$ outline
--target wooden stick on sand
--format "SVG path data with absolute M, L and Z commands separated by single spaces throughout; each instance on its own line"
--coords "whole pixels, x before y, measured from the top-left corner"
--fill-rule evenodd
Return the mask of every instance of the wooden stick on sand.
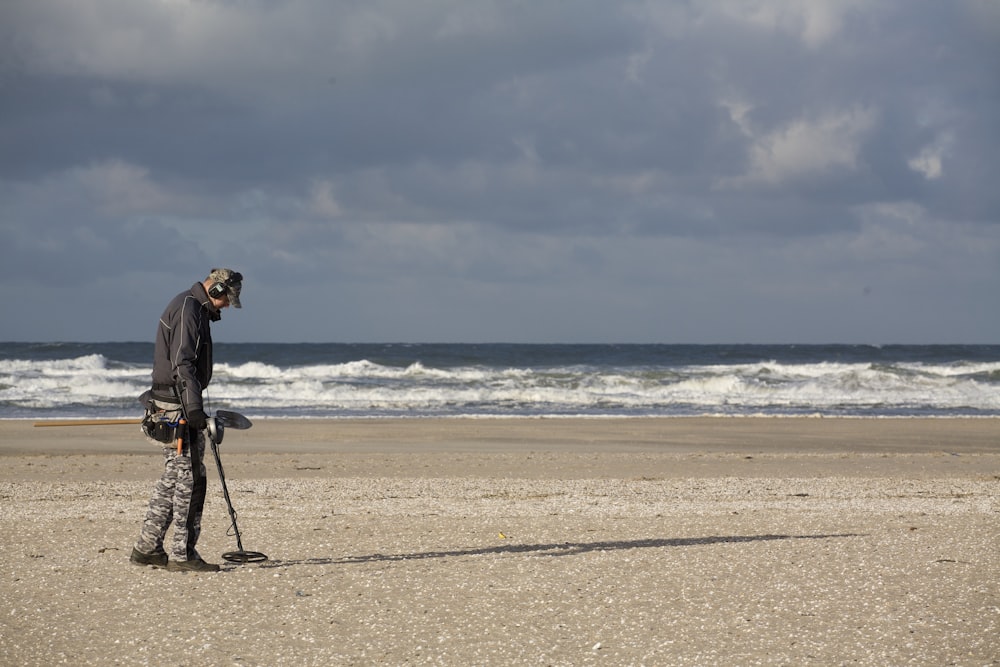
M 65 426 L 83 426 L 106 425 L 137 424 L 141 424 L 142 419 L 97 419 L 93 420 L 56 420 L 35 422 L 34 427 Z

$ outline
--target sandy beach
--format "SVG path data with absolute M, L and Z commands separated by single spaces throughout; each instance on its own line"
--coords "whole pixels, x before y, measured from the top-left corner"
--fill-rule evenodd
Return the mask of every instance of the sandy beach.
M 1000 421 L 993 419 L 846 419 L 694 418 L 644 419 L 259 420 L 250 431 L 227 431 L 221 453 L 245 548 L 269 555 L 263 564 L 229 564 L 215 574 L 181 574 L 131 565 L 128 560 L 162 456 L 132 425 L 36 428 L 31 421 L 0 421 L 0 553 L 3 557 L 0 665 L 509 665 L 1000 665 Z M 200 552 L 214 562 L 236 547 L 213 459 Z

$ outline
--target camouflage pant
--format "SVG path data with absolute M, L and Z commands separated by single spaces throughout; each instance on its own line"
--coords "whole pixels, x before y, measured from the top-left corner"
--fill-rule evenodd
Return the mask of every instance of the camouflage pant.
M 206 443 L 204 433 L 191 429 L 180 456 L 172 443 L 163 447 L 165 459 L 163 473 L 155 486 L 135 549 L 146 554 L 158 554 L 167 553 L 171 560 L 193 560 L 201 558 L 195 548 L 201 531 L 201 520 L 206 495 L 207 483 L 204 456 Z M 165 549 L 164 543 L 167 530 L 172 522 L 175 526 L 169 549 Z

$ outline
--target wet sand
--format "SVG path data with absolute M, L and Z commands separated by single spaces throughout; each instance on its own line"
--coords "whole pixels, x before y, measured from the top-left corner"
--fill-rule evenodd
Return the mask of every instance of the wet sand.
M 260 419 L 249 432 L 227 431 L 221 454 L 245 549 L 266 552 L 268 562 L 224 565 L 217 574 L 180 574 L 129 565 L 128 556 L 161 464 L 159 449 L 141 439 L 136 425 L 35 428 L 30 422 L 0 420 L 0 552 L 3 558 L 0 664 L 441 665 L 526 664 L 568 665 L 845 664 L 1000 665 L 1000 421 L 991 419 L 705 419 L 509 419 L 296 421 Z M 213 459 L 200 550 L 211 561 L 236 547 Z

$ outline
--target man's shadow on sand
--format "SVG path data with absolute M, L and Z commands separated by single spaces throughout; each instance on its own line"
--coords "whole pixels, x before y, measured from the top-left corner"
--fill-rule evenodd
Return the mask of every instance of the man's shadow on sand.
M 280 559 L 265 561 L 259 565 L 263 568 L 283 568 L 304 565 L 359 564 L 377 562 L 387 562 L 473 556 L 515 554 L 534 554 L 548 556 L 567 556 L 599 551 L 612 551 L 651 548 L 669 548 L 785 540 L 806 540 L 862 537 L 864 534 L 845 533 L 841 534 L 720 536 L 681 538 L 657 538 L 615 541 L 543 543 L 531 544 L 505 544 L 476 548 L 395 554 L 373 554 L 332 558 Z

